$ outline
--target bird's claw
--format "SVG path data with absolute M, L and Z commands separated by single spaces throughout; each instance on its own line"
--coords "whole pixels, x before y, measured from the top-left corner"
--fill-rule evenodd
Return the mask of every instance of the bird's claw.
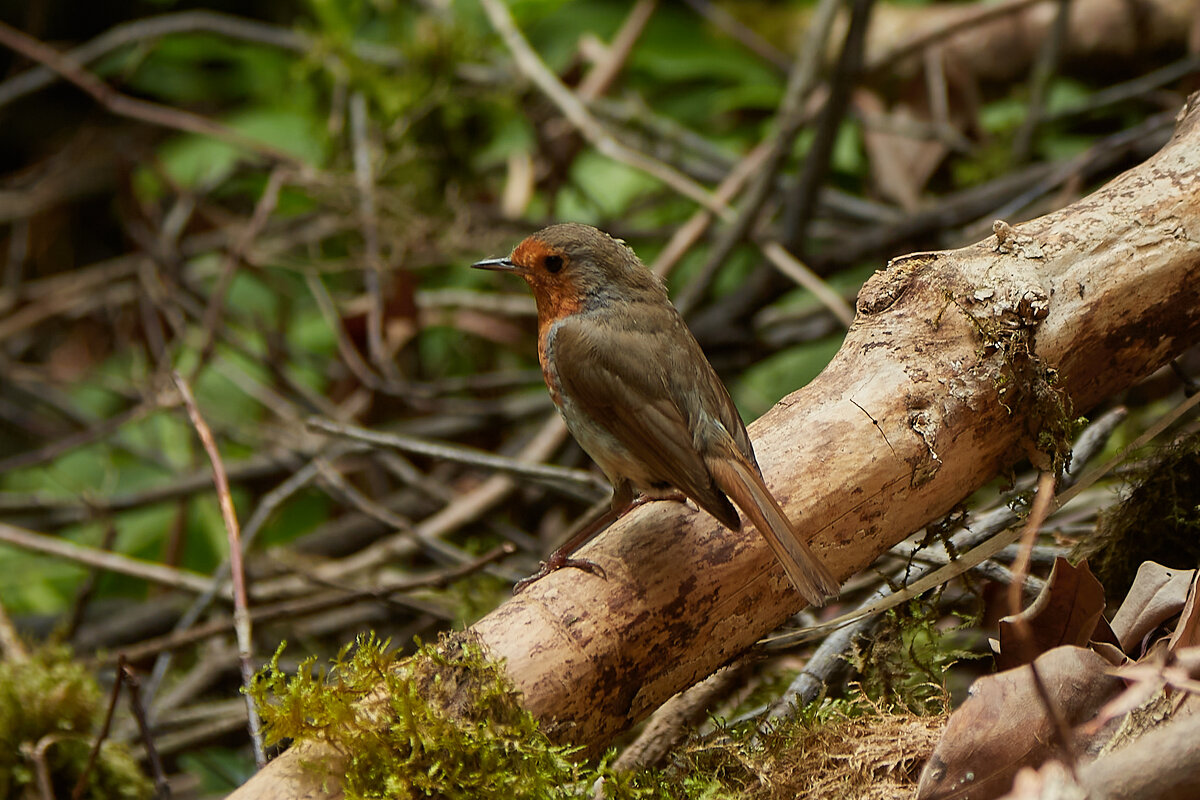
M 564 568 L 573 568 L 582 570 L 607 581 L 607 574 L 603 567 L 588 559 L 573 558 L 552 554 L 550 558 L 540 563 L 538 571 L 532 575 L 519 581 L 514 585 L 513 594 L 517 595 L 534 583 L 552 573 Z

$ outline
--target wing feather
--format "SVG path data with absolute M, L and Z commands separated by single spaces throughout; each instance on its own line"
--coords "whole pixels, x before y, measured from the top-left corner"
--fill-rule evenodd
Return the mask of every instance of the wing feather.
M 665 313 L 637 314 L 638 328 L 623 327 L 609 315 L 604 319 L 565 318 L 554 333 L 553 350 L 557 376 L 564 396 L 593 424 L 600 426 L 637 460 L 645 478 L 639 482 L 632 466 L 621 471 L 637 483 L 665 483 L 677 488 L 724 524 L 737 530 L 741 522 L 725 495 L 717 489 L 693 438 L 693 408 L 698 403 L 671 376 L 681 368 L 678 361 L 690 355 L 679 340 L 675 311 L 668 307 Z M 590 453 L 609 472 L 603 454 Z M 687 333 L 687 340 L 698 349 L 693 339 Z

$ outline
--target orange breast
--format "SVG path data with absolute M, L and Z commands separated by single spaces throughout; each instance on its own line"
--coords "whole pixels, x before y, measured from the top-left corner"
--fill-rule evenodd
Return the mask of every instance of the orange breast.
M 552 323 L 544 324 L 539 313 L 538 355 L 543 377 L 553 401 L 557 407 L 562 408 L 561 386 L 554 361 L 553 342 L 553 332 L 556 326 Z

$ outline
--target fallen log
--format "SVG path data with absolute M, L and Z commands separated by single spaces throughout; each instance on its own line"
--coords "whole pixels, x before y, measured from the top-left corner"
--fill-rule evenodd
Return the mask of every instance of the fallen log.
M 1066 451 L 1073 418 L 1162 365 L 1200 338 L 1200 95 L 1192 96 L 1169 143 L 1154 156 L 1076 204 L 1014 227 L 998 221 L 995 235 L 960 250 L 904 256 L 870 279 L 859 294 L 856 320 L 836 357 L 811 384 L 790 395 L 750 427 L 760 465 L 773 492 L 834 574 L 846 579 L 915 530 L 947 513 L 967 495 L 1025 456 L 1047 466 Z M 751 528 L 733 533 L 706 515 L 675 503 L 655 502 L 625 516 L 579 553 L 605 567 L 607 581 L 573 569 L 554 572 L 473 625 L 470 632 L 504 665 L 525 703 L 554 738 L 597 749 L 676 693 L 715 671 L 803 606 L 765 543 Z M 297 768 L 299 760 L 339 759 L 329 748 L 301 747 L 284 754 L 231 796 L 238 798 L 328 797 L 337 790 L 317 773 Z

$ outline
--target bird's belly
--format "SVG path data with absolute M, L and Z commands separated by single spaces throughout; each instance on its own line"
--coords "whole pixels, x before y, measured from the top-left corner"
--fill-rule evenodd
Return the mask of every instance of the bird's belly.
M 655 474 L 639 459 L 603 424 L 571 400 L 570 393 L 562 390 L 553 345 L 560 321 L 549 326 L 539 338 L 539 356 L 545 381 L 551 396 L 572 435 L 588 455 L 594 460 L 614 486 L 626 480 L 645 495 L 654 496 L 663 494 L 666 477 Z
M 636 487 L 643 490 L 659 482 L 619 439 L 612 434 L 605 426 L 577 408 L 573 408 L 569 398 L 564 396 L 559 408 L 570 432 L 579 444 L 597 464 L 614 485 L 623 480 L 629 481 Z

